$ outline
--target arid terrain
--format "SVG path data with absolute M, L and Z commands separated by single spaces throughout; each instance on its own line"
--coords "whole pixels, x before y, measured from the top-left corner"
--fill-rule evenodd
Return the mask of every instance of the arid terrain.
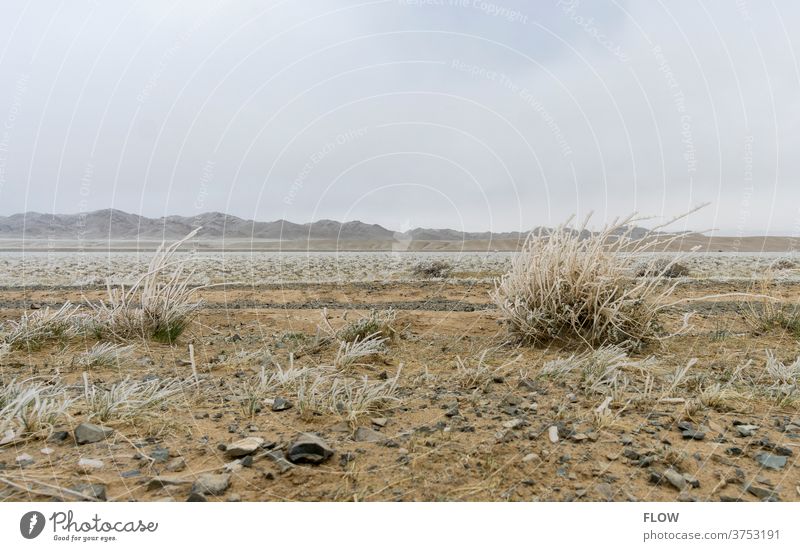
M 630 351 L 617 347 L 588 348 L 574 343 L 522 344 L 510 338 L 490 297 L 494 279 L 509 269 L 509 254 L 384 253 L 211 254 L 192 260 L 190 282 L 203 306 L 172 344 L 144 338 L 104 339 L 90 332 L 61 331 L 40 340 L 10 341 L 0 349 L 0 373 L 7 402 L 26 387 L 38 395 L 22 415 L 9 416 L 0 435 L 0 496 L 1 500 L 220 501 L 465 501 L 675 501 L 800 501 L 800 361 L 800 322 L 795 309 L 800 303 L 800 264 L 779 254 L 695 254 L 682 261 L 688 272 L 654 284 L 678 286 L 664 310 L 662 338 Z M 0 320 L 11 333 L 26 316 L 74 305 L 77 317 L 108 296 L 104 282 L 132 285 L 150 258 L 136 253 L 5 253 L 0 256 Z M 415 274 L 415 264 L 436 259 L 448 266 L 445 274 Z

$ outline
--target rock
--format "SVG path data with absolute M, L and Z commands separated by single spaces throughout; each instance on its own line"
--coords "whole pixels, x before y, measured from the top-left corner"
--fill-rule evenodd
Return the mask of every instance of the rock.
M 556 443 L 559 441 L 558 428 L 557 426 L 553 425 L 548 428 L 548 437 L 551 443 Z
M 580 433 L 575 433 L 570 436 L 570 439 L 574 441 L 575 442 L 582 442 L 588 439 L 589 438 L 586 434 Z
M 20 467 L 24 467 L 33 464 L 34 460 L 32 456 L 26 453 L 18 455 L 15 459 L 15 463 Z
M 622 453 L 623 457 L 624 457 L 633 461 L 637 461 L 640 459 L 641 455 L 635 450 L 631 448 L 626 448 Z
M 779 470 L 786 466 L 787 460 L 785 456 L 771 454 L 771 453 L 762 452 L 755 456 L 755 460 L 763 467 L 774 470 Z
M 62 443 L 68 438 L 69 434 L 67 431 L 57 431 L 52 433 L 50 437 L 48 438 L 47 442 L 52 443 Z
M 48 447 L 47 447 L 40 449 L 40 453 L 47 456 L 51 455 L 54 451 L 54 450 Z
M 663 475 L 666 480 L 674 487 L 680 491 L 685 490 L 687 483 L 683 476 L 671 468 L 664 471 Z
M 364 427 L 359 427 L 355 432 L 354 436 L 354 440 L 358 442 L 379 442 L 385 439 L 384 435 L 370 428 Z
M 104 465 L 103 461 L 95 459 L 87 458 L 81 458 L 78 462 L 78 471 L 82 473 L 86 474 L 103 469 Z
M 168 449 L 162 448 L 156 448 L 148 454 L 156 463 L 161 463 L 166 462 L 169 458 L 170 454 Z
M 749 483 L 744 485 L 744 490 L 760 499 L 770 499 L 779 497 L 777 493 L 770 489 L 761 487 Z
M 241 502 L 241 497 L 238 493 L 234 493 L 229 496 L 226 499 L 227 502 Z
M 148 482 L 146 489 L 148 491 L 152 491 L 172 486 L 177 486 L 186 485 L 191 482 L 187 480 L 165 477 L 152 477 Z
M 523 462 L 527 462 L 538 461 L 541 457 L 535 453 L 530 453 L 526 455 L 525 455 L 522 460 Z
M 230 487 L 230 475 L 226 474 L 219 474 L 205 473 L 198 476 L 192 487 L 191 493 L 206 495 L 221 495 Z
M 292 469 L 293 465 L 287 460 L 283 452 L 279 450 L 271 450 L 264 453 L 263 456 L 270 459 L 276 463 L 278 467 L 281 474 L 283 474 L 291 469 Z
M 308 463 L 317 464 L 323 462 L 333 455 L 334 451 L 323 439 L 316 435 L 309 433 L 304 433 L 293 442 L 289 447 L 287 454 L 287 459 L 293 463 Z
M 741 424 L 735 426 L 735 429 L 739 435 L 739 436 L 744 437 L 748 437 L 753 436 L 754 432 L 760 427 L 753 425 Z
M 14 431 L 9 429 L 4 432 L 2 438 L 0 438 L 0 446 L 3 446 L 15 440 L 16 436 L 15 432 Z
M 264 442 L 264 439 L 259 437 L 248 437 L 227 445 L 225 453 L 227 457 L 233 458 L 237 458 L 252 454 L 258 450 Z
M 278 397 L 274 399 L 271 407 L 272 411 L 277 412 L 287 410 L 293 407 L 293 404 L 289 401 L 283 398 Z
M 223 468 L 227 473 L 235 473 L 239 471 L 243 468 L 242 461 L 239 459 L 237 459 L 224 465 Z
M 103 484 L 82 484 L 69 489 L 86 496 L 89 500 L 93 499 L 106 502 L 107 498 L 106 486 Z
M 139 470 L 131 470 L 127 471 L 123 471 L 120 476 L 123 478 L 132 478 L 137 477 L 141 475 L 141 471 Z
M 187 499 L 187 502 L 207 502 L 207 499 L 204 494 L 194 493 L 196 492 L 191 492 Z
M 169 462 L 164 469 L 171 472 L 178 472 L 183 471 L 186 467 L 186 463 L 184 458 L 178 457 Z
M 682 435 L 684 439 L 703 440 L 706 436 L 705 432 L 698 430 L 691 429 L 687 429 L 682 431 Z
M 388 422 L 388 419 L 384 417 L 380 417 L 382 418 L 371 418 L 371 423 L 379 427 L 385 427 Z
M 521 427 L 525 424 L 524 420 L 517 418 L 508 421 L 502 422 L 502 426 L 507 429 L 515 429 Z
M 607 483 L 601 483 L 597 484 L 595 488 L 605 501 L 614 501 L 614 491 L 611 485 Z
M 108 427 L 104 427 L 89 423 L 82 423 L 75 428 L 74 433 L 76 443 L 80 445 L 99 442 L 107 438 L 113 434 L 114 430 Z

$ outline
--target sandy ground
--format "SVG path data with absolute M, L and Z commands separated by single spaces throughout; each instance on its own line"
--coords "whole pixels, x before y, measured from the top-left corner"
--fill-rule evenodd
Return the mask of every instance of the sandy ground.
M 77 361 L 96 341 L 82 339 L 52 342 L 34 350 L 14 350 L 0 358 L 2 380 L 59 377 L 77 397 L 82 393 L 83 373 L 98 386 L 126 379 L 178 377 L 193 382 L 189 345 L 193 347 L 199 385 L 190 384 L 159 407 L 135 419 L 103 422 L 115 432 L 99 442 L 77 446 L 71 433 L 80 422 L 94 421 L 77 401 L 68 420 L 53 428 L 54 436 L 20 437 L 0 447 L 0 500 L 75 499 L 82 494 L 118 501 L 185 500 L 198 497 L 191 486 L 206 474 L 221 475 L 225 488 L 203 500 L 407 500 L 540 500 L 547 501 L 800 500 L 800 401 L 779 393 L 764 372 L 767 348 L 788 364 L 799 356 L 798 335 L 781 329 L 756 331 L 744 320 L 745 299 L 736 296 L 702 297 L 753 290 L 743 275 L 755 269 L 747 257 L 731 270 L 682 280 L 675 299 L 688 299 L 667 310 L 665 332 L 677 331 L 686 312 L 695 311 L 689 331 L 634 353 L 631 360 L 648 360 L 647 367 L 624 368 L 624 386 L 589 392 L 576 372 L 558 378 L 541 375 L 544 362 L 581 352 L 573 346 L 523 347 L 509 342 L 488 297 L 491 276 L 507 260 L 499 258 L 487 269 L 478 264 L 456 272 L 468 274 L 448 281 L 416 281 L 378 277 L 359 281 L 301 282 L 301 277 L 281 283 L 233 284 L 200 290 L 204 306 L 199 316 L 174 345 L 138 341 L 130 358 L 111 366 L 84 368 Z M 395 308 L 397 336 L 382 354 L 371 356 L 348 369 L 347 376 L 380 382 L 399 374 L 395 401 L 377 411 L 349 420 L 334 413 L 302 413 L 297 396 L 288 390 L 272 396 L 252 415 L 240 404 L 242 390 L 264 364 L 313 368 L 333 363 L 337 346 L 312 346 L 325 307 L 331 324 L 337 329 L 375 309 Z M 14 266 L 2 265 L 5 285 L 0 293 L 0 320 L 12 320 L 35 308 L 102 298 L 104 290 L 95 283 L 75 287 L 74 280 L 96 276 L 61 264 L 63 273 L 25 275 L 38 284 L 18 289 Z M 320 464 L 291 464 L 280 458 L 302 432 L 318 434 L 336 453 Z M 228 444 L 253 435 L 264 440 L 258 451 L 238 463 L 224 452 Z M 788 274 L 770 288 L 786 304 L 800 303 L 800 283 Z M 494 370 L 478 384 L 467 384 L 459 374 L 457 360 L 476 367 L 482 358 Z M 285 398 L 293 407 L 274 412 L 269 404 Z M 95 468 L 78 468 L 81 458 L 103 462 Z M 397 273 L 397 266 L 379 266 L 372 271 Z M 603 415 L 596 413 L 608 396 L 614 396 Z M 744 436 L 738 426 L 757 426 Z M 691 367 L 680 378 L 674 375 L 689 363 Z

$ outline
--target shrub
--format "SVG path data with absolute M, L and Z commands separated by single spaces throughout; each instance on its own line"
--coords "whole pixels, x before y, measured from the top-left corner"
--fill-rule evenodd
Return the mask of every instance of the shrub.
M 667 258 L 658 258 L 639 266 L 636 273 L 636 277 L 652 277 L 673 278 L 688 277 L 690 273 L 688 268 L 675 260 L 671 260 Z
M 637 255 L 667 244 L 679 236 L 662 236 L 649 233 L 643 237 L 633 238 L 630 224 L 636 220 L 633 216 L 608 225 L 598 232 L 589 232 L 584 225 L 576 230 L 567 223 L 546 234 L 542 233 L 531 234 L 522 250 L 513 260 L 511 270 L 496 282 L 491 296 L 500 311 L 500 320 L 514 337 L 529 343 L 546 343 L 552 341 L 581 341 L 592 345 L 629 343 L 636 346 L 656 337 L 660 331 L 660 303 L 674 292 L 675 285 L 664 285 L 659 278 L 631 279 Z
M 412 269 L 412 274 L 417 277 L 422 278 L 445 278 L 449 276 L 453 269 L 451 264 L 442 260 L 434 260 L 430 261 L 425 261 L 417 263 Z
M 123 285 L 115 289 L 108 286 L 108 301 L 94 305 L 96 333 L 100 335 L 108 333 L 118 339 L 128 339 L 136 337 L 151 338 L 159 342 L 173 343 L 184 330 L 196 313 L 201 303 L 192 299 L 196 289 L 188 287 L 192 274 L 184 275 L 184 269 L 189 259 L 174 260 L 175 253 L 183 243 L 194 236 L 200 228 L 197 228 L 183 239 L 168 246 L 162 244 L 152 259 L 147 272 L 143 275 L 128 289 Z
M 20 348 L 34 349 L 49 341 L 68 338 L 77 333 L 79 329 L 79 306 L 66 302 L 61 308 L 54 310 L 47 308 L 30 313 L 26 312 L 18 321 L 6 321 L 2 327 L 3 339 L 9 348 L 21 349 Z

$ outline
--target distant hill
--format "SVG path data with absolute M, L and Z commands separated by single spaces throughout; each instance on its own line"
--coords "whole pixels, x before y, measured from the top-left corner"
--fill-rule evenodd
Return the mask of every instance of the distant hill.
M 405 232 L 397 232 L 376 224 L 368 224 L 358 221 L 340 222 L 332 220 L 320 220 L 312 223 L 300 224 L 284 220 L 265 222 L 248 220 L 218 212 L 209 212 L 190 217 L 173 215 L 159 218 L 150 218 L 114 209 L 105 209 L 82 214 L 45 214 L 33 212 L 0 217 L 0 239 L 40 239 L 63 240 L 87 239 L 98 240 L 172 240 L 181 238 L 197 227 L 201 227 L 198 237 L 202 239 L 257 239 L 291 241 L 322 240 L 361 241 L 471 241 L 524 240 L 528 232 L 463 232 L 451 229 L 416 228 Z M 548 228 L 533 228 L 533 232 L 548 232 Z M 636 228 L 636 233 L 643 233 L 648 230 Z

